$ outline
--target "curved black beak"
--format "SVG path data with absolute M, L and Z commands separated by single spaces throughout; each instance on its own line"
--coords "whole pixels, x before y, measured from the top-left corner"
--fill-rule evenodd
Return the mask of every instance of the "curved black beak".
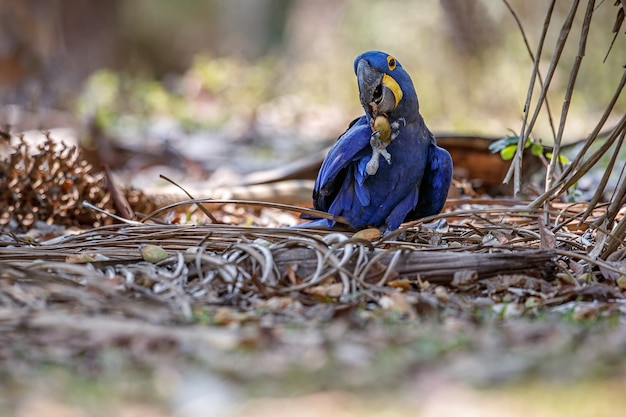
M 370 65 L 365 59 L 361 59 L 358 63 L 356 72 L 358 84 L 360 101 L 365 111 L 370 117 L 374 118 L 379 115 L 387 115 L 396 108 L 399 100 L 394 93 L 385 82 L 386 78 L 391 79 L 391 77 L 387 76 Z

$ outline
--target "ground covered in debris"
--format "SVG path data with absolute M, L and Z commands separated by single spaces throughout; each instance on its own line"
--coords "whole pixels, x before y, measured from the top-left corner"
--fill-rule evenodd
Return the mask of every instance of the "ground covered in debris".
M 3 395 L 14 400 L 0 403 L 0 412 L 24 416 L 50 409 L 58 415 L 103 415 L 131 413 L 194 415 L 282 415 L 307 406 L 330 415 L 377 415 L 381 410 L 402 415 L 414 409 L 426 413 L 453 413 L 470 409 L 493 413 L 530 395 L 545 395 L 547 382 L 554 397 L 515 409 L 559 416 L 576 408 L 562 398 L 573 392 L 612 402 L 619 410 L 620 392 L 625 387 L 626 314 L 623 248 L 606 259 L 592 257 L 598 235 L 593 223 L 606 214 L 607 207 L 599 205 L 582 224 L 579 220 L 587 204 L 551 203 L 549 212 L 531 211 L 524 202 L 508 200 L 451 199 L 441 215 L 406 225 L 395 233 L 382 236 L 376 229 L 353 232 L 307 230 L 283 227 L 297 222 L 299 207 L 259 202 L 196 200 L 158 211 L 140 221 L 115 221 L 113 200 L 101 199 L 101 208 L 75 202 L 112 191 L 72 149 L 53 152 L 44 144 L 34 160 L 18 147 L 13 154 L 15 172 L 5 172 L 7 196 L 31 196 L 13 200 L 0 240 L 0 312 Z M 124 190 L 136 208 L 154 205 L 149 195 Z M 41 163 L 53 167 L 48 178 L 33 178 Z M 35 207 L 52 219 L 56 212 L 65 222 L 42 222 Z M 279 407 L 271 398 L 278 395 L 293 398 Z M 488 387 L 497 393 L 487 396 L 475 387 Z M 101 226 L 85 228 L 85 219 Z M 31 180 L 12 182 L 11 175 Z M 102 399 L 112 394 L 116 402 Z M 60 187 L 64 193 L 49 192 Z
M 626 119 L 623 98 L 626 76 L 619 53 L 626 2 L 552 2 L 543 6 L 510 0 L 484 7 L 480 2 L 444 1 L 432 5 L 403 1 L 393 6 L 370 0 L 364 2 L 257 2 L 283 19 L 285 37 L 264 57 L 223 56 L 217 45 L 239 39 L 256 40 L 236 16 L 240 7 L 188 9 L 185 19 L 166 2 L 146 2 L 135 11 L 124 2 L 103 2 L 86 10 L 70 3 L 1 5 L 3 54 L 0 58 L 0 91 L 10 93 L 0 107 L 0 416 L 177 416 L 517 416 L 621 416 L 626 406 L 626 167 Z M 454 181 L 442 214 L 408 223 L 395 232 L 298 229 L 301 213 L 328 216 L 310 209 L 312 185 L 327 149 L 360 111 L 350 59 L 365 48 L 394 49 L 414 78 L 425 120 L 455 161 Z M 72 70 L 129 43 L 151 25 L 154 37 L 143 40 L 154 59 L 142 62 L 117 56 L 127 67 L 105 71 L 105 58 L 79 75 Z M 383 15 L 395 25 L 372 25 Z M 184 25 L 186 36 L 169 36 Z M 445 128 L 468 135 L 439 134 Z M 293 3 L 288 20 L 284 5 Z

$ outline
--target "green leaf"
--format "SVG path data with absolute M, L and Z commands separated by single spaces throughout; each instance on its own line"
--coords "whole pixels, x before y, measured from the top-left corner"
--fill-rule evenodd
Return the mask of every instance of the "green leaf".
M 559 162 L 564 165 L 568 165 L 572 162 L 564 155 L 560 154 L 558 156 L 558 162 Z M 552 159 L 553 154 L 550 152 L 546 154 L 546 156 L 547 158 Z
M 500 151 L 500 155 L 503 160 L 510 160 L 514 157 L 517 147 L 515 143 L 504 148 Z
M 519 136 L 509 136 L 501 139 L 496 140 L 489 145 L 489 150 L 493 153 L 500 152 L 507 147 L 511 145 L 517 146 L 519 140 Z
M 537 143 L 533 143 L 531 147 L 531 154 L 535 156 L 540 156 L 543 152 L 544 149 L 543 146 Z
M 529 148 L 533 143 L 530 138 L 527 138 L 524 145 L 524 148 Z

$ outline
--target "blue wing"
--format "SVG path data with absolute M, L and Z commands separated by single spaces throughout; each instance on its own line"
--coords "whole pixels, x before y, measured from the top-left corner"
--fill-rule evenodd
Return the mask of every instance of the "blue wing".
M 316 209 L 328 212 L 335 215 L 339 213 L 333 213 L 332 207 L 349 207 L 343 200 L 354 197 L 356 193 L 360 201 L 364 202 L 369 197 L 362 187 L 352 187 L 350 181 L 344 180 L 355 174 L 356 181 L 362 185 L 367 176 L 365 168 L 368 158 L 364 158 L 370 151 L 369 142 L 371 135 L 371 128 L 365 115 L 354 121 L 347 130 L 330 149 L 321 167 L 314 187 L 313 198 L 314 205 Z M 349 164 L 356 160 L 361 160 L 357 167 Z M 356 173 L 350 172 L 356 169 Z
M 444 149 L 439 147 L 433 142 L 431 142 L 428 149 L 428 156 L 427 163 L 421 183 L 418 202 L 414 210 L 407 214 L 406 221 L 418 219 L 440 213 L 445 203 L 452 179 L 452 160 L 450 154 Z

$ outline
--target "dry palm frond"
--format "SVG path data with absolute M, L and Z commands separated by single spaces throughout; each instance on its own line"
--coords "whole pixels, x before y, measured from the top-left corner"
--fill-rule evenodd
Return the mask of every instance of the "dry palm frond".
M 531 213 L 527 206 L 504 203 L 494 208 L 494 201 L 460 200 L 448 203 L 458 209 L 435 217 L 447 220 L 430 226 L 418 221 L 405 225 L 398 236 L 387 235 L 372 241 L 366 241 L 351 233 L 214 224 L 193 226 L 145 224 L 102 226 L 76 235 L 59 237 L 33 246 L 17 239 L 0 252 L 1 275 L 22 286 L 43 289 L 33 293 L 29 303 L 41 302 L 40 297 L 48 293 L 48 304 L 57 299 L 88 312 L 111 311 L 145 319 L 151 315 L 145 311 L 167 311 L 171 314 L 159 314 L 160 320 L 190 320 L 205 306 L 231 306 L 243 311 L 250 311 L 271 300 L 289 299 L 289 305 L 312 306 L 322 302 L 346 306 L 379 301 L 400 289 L 414 303 L 425 303 L 435 307 L 439 305 L 434 292 L 437 285 L 444 284 L 464 293 L 482 294 L 495 276 L 529 280 L 540 279 L 551 289 L 544 295 L 547 305 L 557 305 L 549 294 L 558 294 L 568 300 L 574 298 L 570 282 L 557 280 L 559 271 L 585 289 L 585 282 L 608 279 L 624 273 L 624 265 L 590 258 L 587 251 L 594 246 L 596 233 L 589 219 L 579 226 L 579 221 L 586 208 L 584 204 L 553 204 L 549 216 L 552 227 L 546 228 L 540 219 L 543 213 Z M 154 263 L 142 259 L 142 247 L 159 246 L 168 256 Z M 462 312 L 465 303 L 452 294 L 441 306 Z M 598 220 L 611 208 L 606 206 L 593 210 L 591 217 Z M 615 290 L 615 279 L 611 285 L 602 284 L 616 297 L 621 297 Z M 2 287 L 0 291 L 14 294 L 15 289 Z M 83 299 L 81 291 L 89 292 Z

